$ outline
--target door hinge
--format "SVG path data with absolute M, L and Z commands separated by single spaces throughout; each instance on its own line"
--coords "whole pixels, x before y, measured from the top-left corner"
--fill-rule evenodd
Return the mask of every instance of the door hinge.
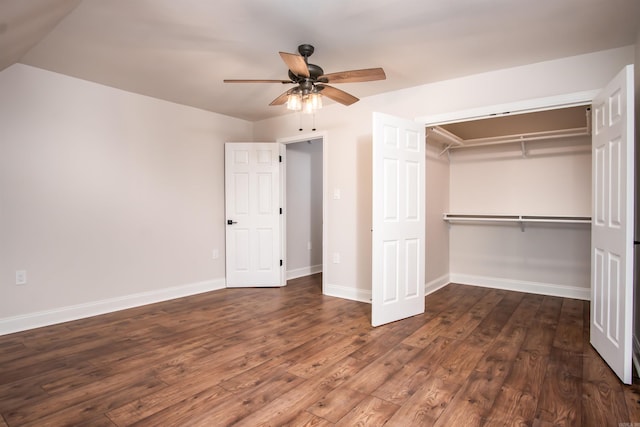
M 282 214 L 283 212 L 282 208 L 279 208 L 279 213 Z
M 283 266 L 283 261 L 281 258 L 280 262 L 280 266 Z
M 280 154 L 279 158 L 279 162 L 282 163 L 282 157 Z

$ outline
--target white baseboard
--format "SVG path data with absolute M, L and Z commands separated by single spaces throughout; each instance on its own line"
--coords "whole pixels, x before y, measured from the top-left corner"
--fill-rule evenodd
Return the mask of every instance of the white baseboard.
M 450 283 L 449 274 L 445 274 L 425 284 L 425 295 L 428 295 L 440 289 Z
M 361 302 L 367 303 L 371 304 L 371 290 L 365 290 L 348 287 L 337 285 L 333 285 L 325 283 L 323 287 L 323 294 L 326 295 Z
M 5 318 L 0 318 L 0 335 L 4 335 L 40 327 L 66 322 L 145 305 L 197 294 L 226 288 L 226 280 L 222 278 L 190 284 L 128 295 L 80 304 L 52 309 L 28 314 Z
M 360 302 L 371 303 L 372 295 L 371 290 L 356 289 L 337 285 L 325 284 L 323 293 L 327 295 Z M 425 284 L 425 295 L 432 293 L 445 286 L 449 283 L 449 275 L 445 274 Z
M 322 264 L 318 264 L 320 265 L 315 265 L 286 271 L 287 280 L 295 279 L 295 278 L 307 276 L 318 273 L 322 272 Z
M 425 295 L 428 295 L 440 289 L 450 283 L 454 283 L 507 290 L 554 296 L 584 300 L 590 300 L 590 289 L 564 285 L 497 278 L 453 273 L 454 274 L 445 274 L 425 284 Z M 327 295 L 360 302 L 371 303 L 371 290 L 365 290 L 342 286 L 329 284 L 324 285 L 323 293 Z M 640 342 L 637 351 L 640 360 Z
M 452 283 L 456 283 L 484 287 L 523 292 L 546 295 L 585 300 L 590 300 L 590 288 L 584 288 L 559 284 L 535 282 L 471 275 L 451 273 L 449 278 Z

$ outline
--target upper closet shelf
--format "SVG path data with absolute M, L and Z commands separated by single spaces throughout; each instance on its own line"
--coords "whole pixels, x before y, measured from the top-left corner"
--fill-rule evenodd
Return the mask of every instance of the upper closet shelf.
M 451 122 L 427 127 L 427 142 L 441 148 L 441 155 L 445 153 L 449 154 L 453 151 L 470 148 L 476 148 L 506 144 L 518 145 L 522 151 L 522 156 L 527 157 L 527 144 L 539 141 L 553 141 L 565 138 L 572 139 L 571 145 L 580 144 L 590 142 L 590 138 L 581 138 L 591 134 L 591 105 L 576 105 L 563 108 L 554 108 L 547 110 L 514 113 L 506 112 L 490 118 L 484 117 L 455 123 Z
M 580 136 L 586 136 L 590 134 L 588 128 L 566 129 L 553 131 L 539 132 L 525 134 L 501 136 L 488 138 L 479 138 L 462 140 L 444 129 L 437 127 L 433 127 L 428 130 L 435 133 L 448 140 L 449 142 L 442 151 L 440 155 L 456 149 L 486 147 L 491 145 L 514 144 L 519 144 L 522 151 L 522 156 L 526 158 L 527 152 L 526 143 L 535 141 L 545 141 L 550 139 L 569 138 Z
M 440 154 L 449 153 L 449 151 L 457 149 L 474 148 L 507 144 L 519 144 L 522 152 L 522 156 L 526 157 L 527 153 L 526 144 L 530 142 L 543 141 L 554 139 L 577 137 L 590 135 L 590 127 L 547 131 L 492 137 L 468 139 L 464 140 L 449 132 L 442 128 L 436 126 L 428 129 L 431 132 L 438 135 L 448 142 Z
M 591 224 L 591 218 L 579 216 L 554 216 L 532 215 L 505 215 L 483 214 L 460 214 L 444 213 L 442 218 L 450 224 L 454 222 L 512 222 L 519 223 L 522 231 L 524 231 L 524 223 L 556 223 L 579 224 Z

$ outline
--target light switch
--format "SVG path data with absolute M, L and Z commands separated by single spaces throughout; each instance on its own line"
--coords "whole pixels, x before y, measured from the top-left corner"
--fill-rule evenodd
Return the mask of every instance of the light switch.
M 27 282 L 27 274 L 26 270 L 19 270 L 17 271 L 16 272 L 16 285 L 25 285 Z

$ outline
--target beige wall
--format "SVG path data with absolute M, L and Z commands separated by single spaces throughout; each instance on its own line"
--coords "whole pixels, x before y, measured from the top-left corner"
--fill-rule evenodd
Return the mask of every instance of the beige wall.
M 426 151 L 427 155 L 425 168 L 426 190 L 426 214 L 425 281 L 429 292 L 449 282 L 450 264 L 449 226 L 442 220 L 442 213 L 448 212 L 450 203 L 450 166 L 447 155 L 441 154 L 442 150 L 432 145 L 427 145 Z
M 0 72 L 0 333 L 20 324 L 20 317 L 40 313 L 40 319 L 26 319 L 25 326 L 95 313 L 193 292 L 224 286 L 224 207 L 223 142 L 231 140 L 251 140 L 251 123 L 122 91 L 19 64 Z M 15 270 L 27 270 L 28 283 L 23 286 L 15 286 Z M 215 261 L 211 253 L 217 248 L 221 256 Z
M 586 216 L 591 216 L 591 140 L 589 135 L 578 137 L 527 143 L 524 158 L 519 143 L 453 151 L 451 155 L 451 182 L 450 211 L 456 213 Z
M 519 144 L 512 144 L 454 151 L 451 156 L 451 179 L 450 212 L 460 214 L 493 214 L 591 217 L 591 138 L 587 136 L 576 137 L 527 143 L 524 158 Z M 483 223 L 479 224 L 453 224 L 450 233 L 450 265 L 452 281 L 500 287 L 509 282 L 519 284 L 523 290 L 588 299 L 590 287 L 590 243 L 591 229 L 588 224 L 526 224 L 523 232 L 518 224 Z

